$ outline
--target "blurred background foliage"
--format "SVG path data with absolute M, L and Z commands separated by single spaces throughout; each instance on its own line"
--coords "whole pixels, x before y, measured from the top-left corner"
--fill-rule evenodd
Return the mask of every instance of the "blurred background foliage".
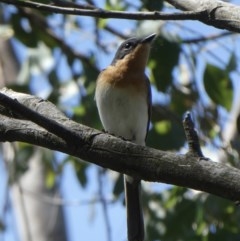
M 156 32 L 158 36 L 154 43 L 146 72 L 151 80 L 153 96 L 153 108 L 151 128 L 146 145 L 159 149 L 183 153 L 187 151 L 186 142 L 181 121 L 185 112 L 190 110 L 197 127 L 204 153 L 213 160 L 239 167 L 239 114 L 240 110 L 239 81 L 239 70 L 240 46 L 239 35 L 210 27 L 195 21 L 138 21 L 107 19 L 97 19 L 86 17 L 56 14 L 1 4 L 0 41 L 10 41 L 20 69 L 17 78 L 9 83 L 0 83 L 17 91 L 33 94 L 49 100 L 55 104 L 71 118 L 78 122 L 98 129 L 102 128 L 97 112 L 94 96 L 95 83 L 99 72 L 109 64 L 119 44 L 128 37 L 137 35 L 141 36 Z M 240 240 L 239 208 L 234 203 L 203 193 L 167 185 L 143 183 L 143 204 L 145 212 L 147 240 L 181 240 L 198 241 Z M 61 161 L 51 160 L 52 156 L 45 153 L 42 157 L 46 166 L 46 186 L 51 189 L 56 179 L 60 178 L 65 165 L 73 165 L 76 175 L 81 186 L 87 190 L 89 182 L 99 182 L 97 174 L 95 180 L 89 180 L 88 168 L 98 168 L 65 155 Z M 172 12 L 176 10 L 164 1 L 135 1 L 103 0 L 99 1 L 87 0 L 82 4 L 87 4 L 89 8 L 98 7 L 110 10 L 133 11 L 159 11 Z M 101 171 L 100 175 L 106 176 L 104 180 L 112 185 L 106 196 L 111 196 L 110 206 L 120 201 L 124 206 L 122 177 L 109 171 Z M 20 143 L 18 159 L 27 160 L 35 148 Z M 49 4 L 74 6 L 78 1 L 67 2 L 56 0 L 48 1 L 38 1 Z M 27 162 L 17 161 L 22 164 L 15 167 L 15 176 L 27 171 Z M 4 227 L 4 219 L 2 218 L 0 227 Z M 108 197 L 102 196 L 99 202 Z

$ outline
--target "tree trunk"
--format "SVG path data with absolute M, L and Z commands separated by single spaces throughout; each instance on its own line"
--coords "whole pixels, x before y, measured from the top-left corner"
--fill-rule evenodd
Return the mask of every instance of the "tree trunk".
M 18 229 L 21 241 L 67 241 L 65 226 L 65 222 L 63 214 L 63 207 L 55 205 L 45 201 L 44 197 L 48 195 L 49 198 L 59 196 L 58 186 L 56 185 L 55 190 L 47 189 L 45 183 L 45 170 L 42 158 L 42 149 L 36 146 L 34 153 L 27 162 L 29 163 L 29 168 L 12 186 L 11 193 L 14 211 L 17 221 Z M 16 82 L 19 69 L 19 64 L 14 53 L 13 47 L 9 39 L 10 36 L 4 36 L 7 38 L 0 38 L 0 88 Z M 16 165 L 15 158 L 17 154 L 18 148 L 17 144 L 4 143 L 2 146 L 4 160 L 8 166 Z M 2 15 L 0 12 L 0 23 L 5 23 Z M 9 175 L 11 178 L 11 173 L 9 169 Z

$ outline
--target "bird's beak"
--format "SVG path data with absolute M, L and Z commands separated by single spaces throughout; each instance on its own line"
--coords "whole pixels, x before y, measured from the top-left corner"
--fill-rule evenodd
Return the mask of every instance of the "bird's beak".
M 141 43 L 151 43 L 155 37 L 157 35 L 154 33 L 146 37 L 141 40 Z

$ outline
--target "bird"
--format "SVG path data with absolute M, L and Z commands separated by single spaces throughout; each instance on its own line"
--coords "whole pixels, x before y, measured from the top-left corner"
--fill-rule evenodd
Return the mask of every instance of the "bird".
M 136 144 L 144 146 L 149 129 L 151 113 L 151 108 L 152 104 L 150 82 L 145 73 L 145 70 L 153 41 L 157 35 L 154 33 L 146 37 L 133 37 L 126 40 L 120 45 L 110 65 L 101 72 L 97 79 L 95 93 L 95 98 L 97 107 L 101 122 L 105 131 L 116 136 L 132 142 Z M 141 202 L 141 180 L 124 174 L 125 199 L 127 214 L 127 225 L 128 241 L 144 241 L 144 224 L 142 207 Z

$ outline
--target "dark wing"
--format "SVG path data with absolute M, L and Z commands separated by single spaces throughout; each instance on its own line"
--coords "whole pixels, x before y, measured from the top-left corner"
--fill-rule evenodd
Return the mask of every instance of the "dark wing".
M 149 129 L 151 117 L 152 111 L 152 98 L 151 87 L 150 82 L 147 76 L 146 76 L 145 80 L 146 78 L 147 92 L 148 90 L 147 96 L 148 112 L 148 121 L 146 129 L 146 135 L 145 139 L 146 141 Z

